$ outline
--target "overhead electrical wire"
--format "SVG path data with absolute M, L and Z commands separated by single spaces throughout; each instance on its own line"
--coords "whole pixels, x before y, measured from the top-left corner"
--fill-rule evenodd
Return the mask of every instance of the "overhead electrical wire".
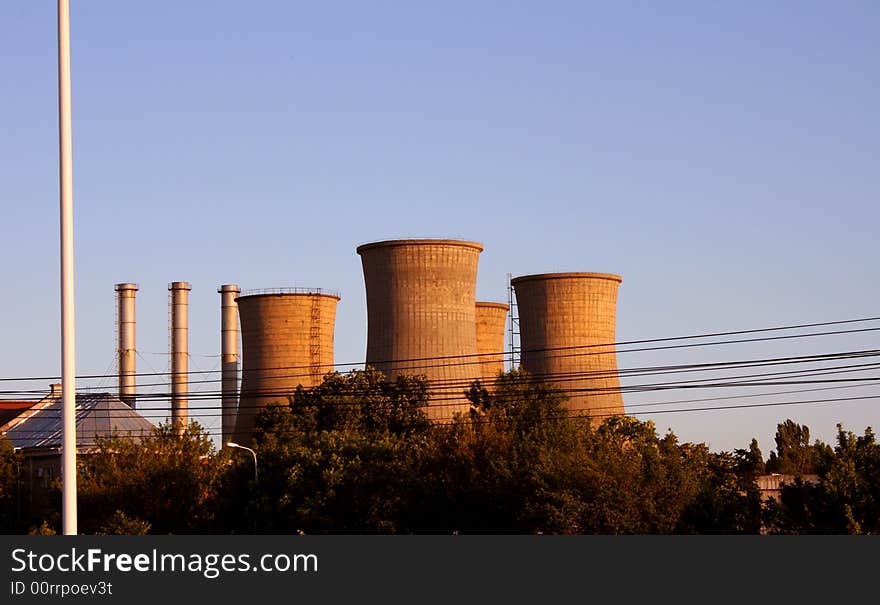
M 880 394 L 866 396 L 786 401 L 736 405 L 699 407 L 682 409 L 667 409 L 640 411 L 625 414 L 629 416 L 658 415 L 672 413 L 718 411 L 801 405 L 810 405 L 834 403 L 845 403 L 857 401 L 873 401 L 880 400 Z M 559 414 L 552 416 L 561 419 L 580 419 L 599 420 L 619 415 L 617 414 L 570 413 L 562 408 Z M 463 418 L 459 422 L 466 425 L 496 423 L 500 424 L 511 423 L 513 419 L 499 418 Z M 122 433 L 118 436 L 137 437 L 142 437 L 150 434 L 143 431 L 133 431 L 128 434 Z M 202 433 L 212 436 L 220 436 L 220 431 L 203 429 Z M 37 431 L 19 430 L 23 434 L 47 434 L 46 431 Z M 92 446 L 97 442 L 79 441 L 79 447 Z M 450 426 L 451 423 L 438 423 L 438 427 Z M 341 427 L 335 430 L 348 430 Z M 46 436 L 53 437 L 54 432 Z
M 532 353 L 615 347 L 627 345 L 677 341 L 759 333 L 865 322 L 880 321 L 880 317 L 852 319 L 743 330 L 614 342 L 585 345 L 524 350 L 519 353 Z M 770 341 L 880 331 L 880 327 L 840 330 L 811 333 L 699 343 L 618 350 L 614 353 L 642 352 L 646 351 Z M 380 364 L 464 359 L 470 359 L 474 361 L 439 365 L 460 365 L 481 364 L 486 362 L 478 358 L 488 356 L 510 356 L 509 350 L 495 353 L 479 353 L 475 354 L 398 359 L 373 362 Z M 35 376 L 30 377 L 2 377 L 0 381 L 35 381 L 58 380 L 58 376 Z M 364 362 L 321 364 L 333 367 L 348 367 L 363 366 Z M 102 379 L 119 375 L 96 374 L 98 375 L 80 375 L 77 379 Z M 136 373 L 135 376 L 166 376 L 172 373 L 166 372 Z M 275 369 L 309 369 L 309 365 L 281 367 Z M 610 355 L 612 351 L 579 353 L 586 355 Z M 397 369 L 417 369 L 420 367 L 407 365 Z M 187 374 L 196 374 L 211 373 L 211 371 L 195 371 Z M 429 365 L 424 368 L 436 367 L 436 365 Z M 568 355 L 552 356 L 550 357 L 564 357 Z
M 637 394 L 683 389 L 719 389 L 820 384 L 836 384 L 827 387 L 669 401 L 642 402 L 625 406 L 629 416 L 757 408 L 876 400 L 880 395 L 789 401 L 772 401 L 751 404 L 673 408 L 669 406 L 766 396 L 770 397 L 814 391 L 873 386 L 880 382 L 880 376 L 809 380 L 804 378 L 854 372 L 864 372 L 880 368 L 880 363 L 865 363 L 741 375 L 638 384 L 624 384 L 618 387 L 561 388 L 566 393 L 589 393 L 601 396 L 618 393 Z M 826 364 L 830 362 L 880 356 L 880 348 L 790 357 L 763 358 L 705 363 L 623 368 L 616 372 L 607 370 L 541 374 L 531 379 L 560 385 L 569 382 L 615 377 L 623 379 L 666 374 L 716 372 L 760 367 L 805 364 Z M 548 351 L 576 350 L 562 357 L 610 354 L 614 351 L 590 351 L 581 349 L 747 334 L 880 320 L 867 318 L 706 334 L 541 350 Z M 431 399 L 424 407 L 467 407 L 461 397 L 475 379 L 450 379 L 430 382 L 426 390 Z M 789 339 L 878 331 L 880 327 L 853 330 L 839 330 L 806 334 L 797 334 L 623 350 L 618 352 L 630 352 Z M 187 394 L 187 400 L 197 403 L 189 408 L 192 415 L 201 418 L 218 418 L 229 412 L 221 405 L 201 406 L 198 401 L 217 401 L 223 391 L 200 391 Z M 509 352 L 427 358 L 403 361 L 470 359 L 457 364 L 435 363 L 420 368 L 447 367 L 451 365 L 480 365 L 486 362 L 485 357 L 505 357 Z M 599 407 L 585 414 L 571 413 L 567 417 L 599 419 L 617 414 L 618 407 Z M 172 394 L 139 392 L 134 397 L 145 405 L 172 400 Z M 169 418 L 171 411 L 142 406 L 137 412 L 144 418 Z M 280 399 L 291 395 L 291 390 L 248 392 L 245 397 L 276 396 Z M 0 394 L 45 395 L 45 390 L 8 390 Z M 28 377 L 24 378 L 0 378 L 3 382 L 45 380 L 53 377 Z M 115 410 L 90 410 L 94 417 L 113 416 Z M 81 380 L 115 378 L 118 374 L 77 377 Z M 189 381 L 190 386 L 217 383 L 222 380 Z M 301 369 L 307 366 L 292 366 L 288 368 L 256 369 L 271 372 L 289 369 Z M 273 373 L 272 378 L 294 378 L 313 374 L 290 374 L 277 376 Z M 136 376 L 169 376 L 171 372 L 150 372 Z M 339 405 L 363 406 L 362 402 L 340 400 Z M 219 369 L 187 373 L 208 375 L 217 374 Z M 364 364 L 334 364 L 329 367 L 350 367 Z M 138 385 L 168 387 L 167 382 Z M 56 410 L 40 410 L 40 414 L 51 416 Z M 207 431 L 210 435 L 220 435 L 220 428 Z M 264 407 L 240 405 L 238 409 Z M 601 410 L 613 410 L 611 414 L 601 414 Z M 20 429 L 19 434 L 32 432 Z M 400 369 L 420 369 L 406 366 Z M 127 414 L 131 410 L 118 410 Z

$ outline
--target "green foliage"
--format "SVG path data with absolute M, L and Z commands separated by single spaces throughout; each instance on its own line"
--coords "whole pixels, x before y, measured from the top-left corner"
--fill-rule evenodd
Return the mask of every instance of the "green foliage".
M 710 534 L 754 534 L 760 531 L 762 519 L 762 509 L 760 493 L 754 479 L 757 468 L 763 468 L 763 460 L 757 466 L 754 456 L 757 443 L 753 438 L 750 450 L 737 450 L 732 454 L 727 452 L 709 453 L 704 445 L 694 446 L 705 459 L 695 464 L 694 471 L 700 474 L 701 481 L 697 496 L 684 510 L 677 529 L 677 533 Z
M 39 525 L 34 526 L 29 529 L 28 534 L 31 535 L 57 535 L 57 532 L 54 526 L 44 519 Z
M 207 433 L 193 421 L 182 435 L 177 435 L 170 423 L 157 426 L 151 435 L 136 440 L 128 437 L 116 436 L 98 440 L 96 453 L 80 456 L 78 485 L 79 499 L 79 528 L 82 533 L 106 532 L 125 529 L 135 533 L 142 533 L 145 522 L 154 533 L 204 533 L 213 530 L 213 503 L 216 499 L 219 479 L 224 469 L 223 457 L 217 454 Z
M 120 510 L 116 510 L 114 514 L 104 526 L 97 532 L 102 535 L 144 535 L 148 534 L 151 526 L 149 522 L 134 517 L 130 517 Z
M 766 466 L 757 439 L 753 438 L 751 441 L 748 449 L 734 449 L 735 464 L 735 468 L 738 473 L 746 476 L 753 477 L 764 474 L 766 470 Z
M 704 446 L 680 445 L 672 432 L 659 438 L 652 422 L 642 422 L 630 417 L 618 416 L 605 421 L 592 436 L 584 456 L 584 462 L 591 473 L 591 481 L 583 495 L 585 502 L 583 530 L 596 533 L 630 533 L 643 534 L 670 533 L 676 530 L 680 518 L 688 506 L 698 495 L 702 479 L 700 470 L 705 464 L 707 452 Z
M 261 471 L 247 515 L 253 523 L 240 531 L 295 532 L 393 533 L 407 528 L 407 513 L 412 510 L 413 486 L 417 481 L 415 474 L 427 448 L 430 425 L 422 408 L 428 402 L 427 381 L 418 377 L 401 377 L 393 382 L 385 382 L 381 373 L 370 370 L 343 375 L 330 373 L 321 386 L 311 390 L 297 389 L 289 406 L 277 406 L 258 415 L 255 444 Z
M 237 531 L 295 532 L 464 533 L 662 533 L 719 529 L 728 518 L 736 520 L 736 531 L 754 530 L 745 496 L 739 495 L 731 457 L 710 472 L 710 457 L 705 446 L 680 445 L 672 433 L 659 438 L 652 423 L 618 416 L 594 427 L 588 419 L 569 418 L 562 394 L 519 371 L 503 374 L 492 393 L 476 382 L 468 393 L 475 409 L 449 424 L 428 424 L 422 409 L 428 402 L 426 380 L 411 376 L 387 384 L 378 373 L 370 371 L 330 376 L 318 389 L 297 391 L 289 405 L 272 408 L 258 416 L 256 441 L 261 473 L 246 512 L 238 517 L 257 522 L 238 526 Z M 719 512 L 706 521 L 694 518 L 682 526 L 682 516 L 710 493 Z M 716 483 L 729 489 L 715 494 Z
M 857 436 L 838 425 L 837 444 L 833 451 L 826 447 L 821 448 L 816 469 L 819 475 L 819 483 L 811 484 L 798 479 L 791 485 L 787 485 L 782 491 L 782 506 L 769 507 L 767 524 L 774 533 L 861 533 L 880 534 L 880 447 L 871 428 L 866 428 L 863 436 Z
M 562 393 L 518 370 L 502 374 L 491 392 L 476 381 L 467 393 L 473 409 L 447 423 L 430 423 L 425 414 L 430 388 L 424 376 L 404 376 L 388 383 L 379 372 L 371 370 L 328 375 L 319 387 L 293 392 L 288 404 L 272 406 L 257 414 L 254 441 L 260 480 L 255 479 L 252 457 L 236 449 L 216 451 L 206 432 L 193 422 L 180 437 L 166 424 L 139 441 L 119 436 L 99 441 L 97 451 L 79 457 L 80 532 L 111 534 L 176 533 L 528 533 L 532 534 L 797 533 L 877 533 L 880 529 L 880 448 L 870 427 L 860 437 L 839 427 L 836 448 L 810 442 L 809 429 L 790 420 L 777 426 L 776 450 L 765 465 L 757 440 L 732 452 L 710 452 L 705 444 L 679 443 L 674 433 L 658 436 L 654 424 L 623 415 L 601 422 L 568 415 Z M 21 459 L 0 439 L 0 514 L 8 518 L 13 494 L 9 485 Z M 786 472 L 796 479 L 782 490 L 781 502 L 763 501 L 755 479 L 765 472 Z M 54 533 L 60 526 L 57 512 L 38 524 L 22 520 L 15 531 Z
M 22 509 L 22 497 L 29 478 L 22 475 L 24 469 L 22 455 L 14 451 L 12 443 L 4 437 L 0 437 L 0 533 L 15 533 L 21 531 L 25 521 L 24 517 L 25 513 Z
M 811 474 L 817 472 L 823 461 L 827 459 L 831 452 L 828 446 L 818 441 L 811 445 L 809 427 L 798 424 L 789 419 L 778 425 L 775 437 L 776 451 L 772 452 L 766 466 L 766 472 L 797 475 Z

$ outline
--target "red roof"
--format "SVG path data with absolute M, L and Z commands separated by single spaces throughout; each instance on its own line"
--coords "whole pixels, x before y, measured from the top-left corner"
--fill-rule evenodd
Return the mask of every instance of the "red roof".
M 33 401 L 11 400 L 0 400 L 0 426 L 1 426 L 12 420 L 28 409 L 34 406 L 37 402 Z

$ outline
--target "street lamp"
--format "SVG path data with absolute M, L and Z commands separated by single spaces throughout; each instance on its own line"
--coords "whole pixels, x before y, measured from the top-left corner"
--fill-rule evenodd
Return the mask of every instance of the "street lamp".
M 255 484 L 258 480 L 257 459 L 256 453 L 253 449 L 230 441 L 226 443 L 227 447 L 242 449 L 248 451 L 252 454 L 254 461 L 254 470 Z

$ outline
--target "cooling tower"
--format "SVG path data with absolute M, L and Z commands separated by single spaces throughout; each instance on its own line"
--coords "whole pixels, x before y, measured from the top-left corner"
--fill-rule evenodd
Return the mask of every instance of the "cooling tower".
M 479 243 L 439 239 L 377 241 L 356 248 L 362 259 L 367 298 L 368 328 L 366 364 L 383 372 L 390 381 L 400 374 L 424 374 L 431 382 L 431 404 L 426 414 L 433 420 L 450 420 L 455 413 L 470 409 L 464 394 L 470 382 L 480 373 L 473 362 L 476 358 L 475 297 L 478 257 L 483 248 Z
M 233 439 L 238 403 L 239 320 L 236 298 L 240 293 L 240 288 L 234 284 L 221 285 L 217 292 L 221 294 L 221 352 L 222 416 L 221 428 L 222 434 L 222 445 Z
M 134 410 L 136 404 L 136 347 L 135 330 L 136 326 L 135 309 L 135 297 L 138 290 L 137 284 L 131 283 L 119 283 L 114 286 L 117 293 L 117 344 L 118 366 L 118 398 Z
M 316 290 L 287 288 L 281 289 L 250 291 L 237 298 L 242 338 L 242 380 L 235 432 L 235 442 L 250 444 L 254 426 L 254 417 L 261 408 L 276 403 L 285 403 L 299 384 L 309 388 L 320 384 L 324 375 L 333 369 L 334 357 L 333 347 L 336 309 L 340 296 Z
M 477 353 L 479 354 L 481 377 L 484 386 L 491 388 L 498 376 L 504 370 L 504 348 L 506 320 L 509 308 L 507 304 L 492 302 L 476 302 L 476 335 Z
M 616 299 L 621 276 L 600 273 L 553 273 L 518 277 L 511 281 L 515 289 L 519 319 L 522 367 L 535 376 L 553 383 L 568 395 L 567 408 L 578 415 L 589 415 L 600 420 L 607 416 L 625 413 L 620 392 L 616 358 L 615 339 Z

